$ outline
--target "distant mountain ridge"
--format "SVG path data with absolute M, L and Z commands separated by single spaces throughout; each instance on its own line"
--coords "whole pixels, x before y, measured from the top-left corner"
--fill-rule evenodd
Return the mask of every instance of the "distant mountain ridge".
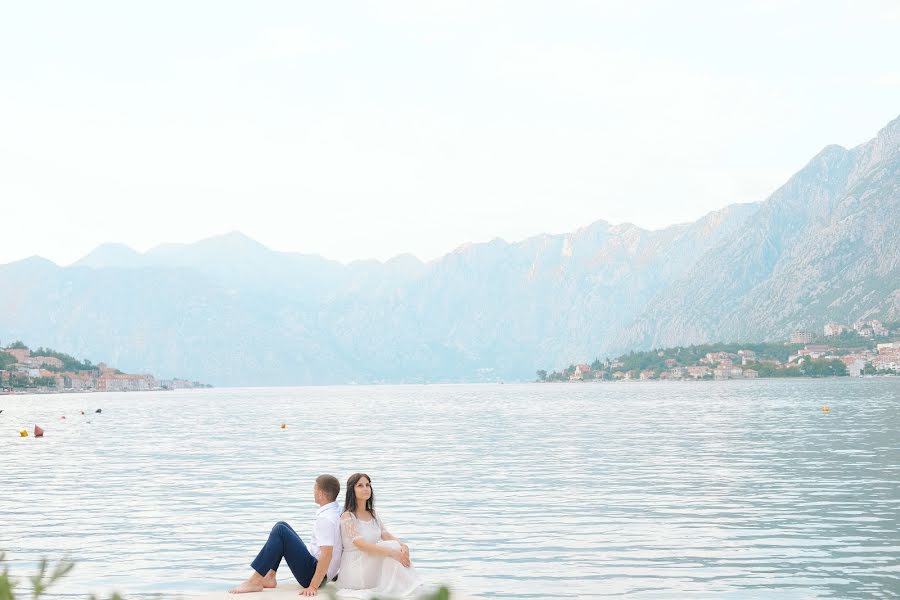
M 387 261 L 358 261 L 346 265 L 314 255 L 276 252 L 236 231 L 192 244 L 161 245 L 143 254 L 121 245 L 106 243 L 67 268 L 36 258 L 0 266 L 0 337 L 40 339 L 64 351 L 87 357 L 104 356 L 132 372 L 183 373 L 218 385 L 332 383 L 384 381 L 467 381 L 532 378 L 535 370 L 589 356 L 611 356 L 628 350 L 710 341 L 781 339 L 795 328 L 819 329 L 827 320 L 846 322 L 865 316 L 900 319 L 900 122 L 897 118 L 874 139 L 851 150 L 829 145 L 764 202 L 729 206 L 695 221 L 654 231 L 599 221 L 568 234 L 536 236 L 513 244 L 500 240 L 464 246 L 427 264 L 407 254 Z
M 847 322 L 872 315 L 895 319 L 900 311 L 900 118 L 889 123 L 874 139 L 849 151 L 839 146 L 828 146 L 763 203 L 758 213 L 721 246 L 698 260 L 685 278 L 649 303 L 639 318 L 622 333 L 622 342 L 627 346 L 651 347 L 723 339 L 775 339 L 792 329 L 819 329 L 828 320 Z

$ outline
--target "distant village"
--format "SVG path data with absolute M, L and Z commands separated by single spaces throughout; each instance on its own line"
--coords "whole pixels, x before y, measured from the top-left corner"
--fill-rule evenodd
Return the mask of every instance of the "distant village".
M 756 379 L 762 377 L 807 377 L 885 375 L 900 375 L 900 322 L 885 324 L 878 320 L 859 320 L 851 326 L 832 322 L 825 325 L 821 337 L 809 331 L 794 331 L 784 343 L 726 344 L 706 344 L 630 353 L 616 359 L 569 365 L 566 369 L 549 373 L 543 370 L 537 371 L 538 381 L 694 380 Z
M 101 363 L 94 365 L 86 360 L 80 361 L 66 354 L 43 348 L 33 351 L 21 342 L 16 342 L 5 348 L 0 347 L 0 393 L 122 392 L 200 388 L 212 386 L 184 379 L 160 380 L 149 374 L 129 374 Z

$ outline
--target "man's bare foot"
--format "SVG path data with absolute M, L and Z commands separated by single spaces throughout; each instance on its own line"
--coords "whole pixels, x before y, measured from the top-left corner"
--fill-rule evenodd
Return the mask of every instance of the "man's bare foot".
M 270 570 L 268 574 L 263 579 L 262 584 L 264 588 L 276 588 L 277 585 L 276 580 L 276 571 Z
M 249 580 L 232 589 L 228 593 L 235 594 L 257 592 L 261 592 L 264 588 L 263 584 L 253 582 Z

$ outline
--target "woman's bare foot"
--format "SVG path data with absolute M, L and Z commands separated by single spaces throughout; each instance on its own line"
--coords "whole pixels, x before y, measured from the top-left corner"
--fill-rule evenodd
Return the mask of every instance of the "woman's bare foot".
M 276 573 L 274 570 L 270 570 L 268 574 L 263 579 L 262 584 L 264 588 L 274 588 L 277 586 L 276 579 Z

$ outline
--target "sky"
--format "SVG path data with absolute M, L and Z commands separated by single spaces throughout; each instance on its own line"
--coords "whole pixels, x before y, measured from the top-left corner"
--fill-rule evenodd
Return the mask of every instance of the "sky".
M 601 219 L 654 229 L 695 219 L 729 204 L 763 200 L 828 143 L 851 147 L 866 141 L 900 112 L 900 4 L 894 1 L 818 2 L 465 1 L 322 2 L 270 1 L 50 2 L 36 0 L 5 5 L 0 18 L 0 264 L 36 255 L 69 265 L 101 243 L 118 241 L 142 252 L 162 242 L 189 242 L 237 229 L 276 250 L 312 253 L 343 261 L 410 253 L 430 261 L 465 243 L 571 231 Z

